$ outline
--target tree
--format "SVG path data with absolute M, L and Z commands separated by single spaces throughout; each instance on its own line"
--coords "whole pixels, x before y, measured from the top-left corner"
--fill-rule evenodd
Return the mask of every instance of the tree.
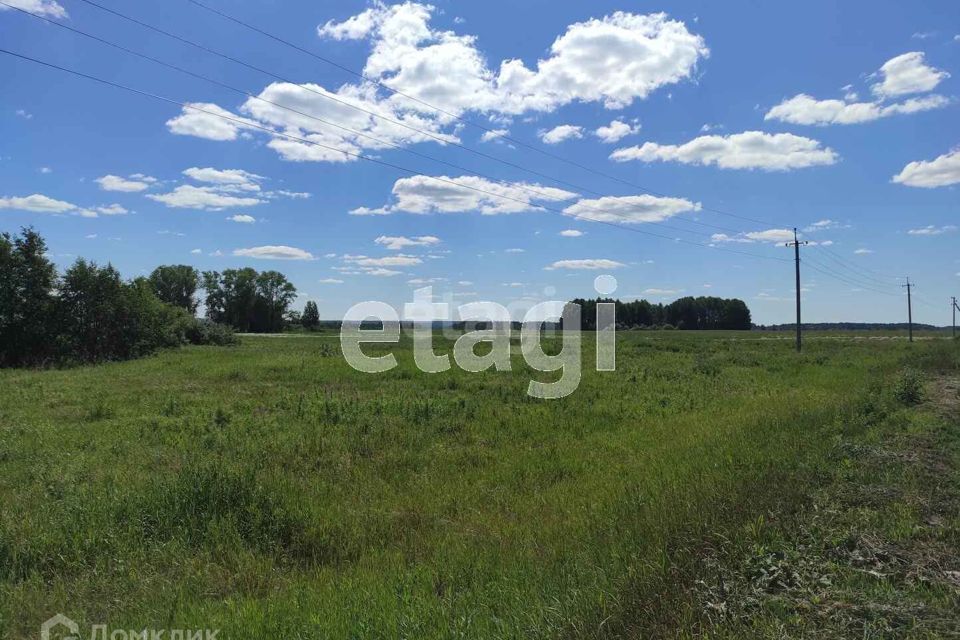
M 199 275 L 196 269 L 188 265 L 166 265 L 157 267 L 150 275 L 148 281 L 158 299 L 164 302 L 184 309 L 192 315 L 196 313 L 197 305 L 195 295 L 199 282 Z
M 309 300 L 305 305 L 301 320 L 304 327 L 310 330 L 316 329 L 319 324 L 320 320 L 318 308 L 315 302 Z
M 273 332 L 282 330 L 285 315 L 290 305 L 296 297 L 296 288 L 281 273 L 274 271 L 259 273 L 251 268 L 226 270 L 222 273 L 211 271 L 202 273 L 203 285 L 206 292 L 205 303 L 209 320 L 231 325 L 239 332 Z
M 46 257 L 46 245 L 42 237 L 31 228 L 23 228 L 19 237 L 13 238 L 8 234 L 0 234 L 0 366 L 11 366 L 40 363 L 52 354 L 51 334 L 53 291 L 56 280 L 56 268 Z

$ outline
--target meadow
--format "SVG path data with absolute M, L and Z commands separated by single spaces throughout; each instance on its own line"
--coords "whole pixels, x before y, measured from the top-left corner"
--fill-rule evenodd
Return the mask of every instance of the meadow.
M 584 340 L 584 374 L 579 390 L 563 400 L 536 400 L 526 395 L 527 381 L 551 375 L 528 371 L 518 355 L 510 372 L 424 374 L 415 369 L 410 341 L 371 348 L 396 353 L 401 366 L 378 376 L 353 371 L 341 358 L 338 341 L 327 335 L 287 338 L 243 336 L 238 347 L 191 346 L 135 361 L 59 370 L 0 370 L 0 638 L 36 637 L 40 622 L 60 611 L 88 628 L 99 623 L 116 629 L 219 628 L 221 638 L 569 638 L 657 634 L 701 625 L 705 614 L 691 598 L 707 540 L 750 538 L 764 519 L 788 518 L 806 507 L 813 491 L 834 472 L 836 443 L 866 437 L 873 416 L 905 367 L 958 359 L 956 346 L 948 341 L 810 339 L 798 355 L 791 341 L 749 332 L 631 332 L 618 335 L 616 372 L 593 372 L 591 339 Z

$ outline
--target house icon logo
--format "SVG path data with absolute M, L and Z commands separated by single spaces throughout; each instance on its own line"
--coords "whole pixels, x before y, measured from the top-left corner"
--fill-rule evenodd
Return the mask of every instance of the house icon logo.
M 77 623 L 64 615 L 59 613 L 44 622 L 41 627 L 41 640 L 52 640 L 56 638 L 63 640 L 79 640 L 79 628 Z M 52 632 L 59 627 L 64 627 L 69 633 L 69 635 L 64 635 L 64 630 L 54 636 Z

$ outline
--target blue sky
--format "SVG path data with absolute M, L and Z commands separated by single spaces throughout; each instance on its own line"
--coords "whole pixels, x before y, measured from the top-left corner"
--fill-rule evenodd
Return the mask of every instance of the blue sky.
M 391 92 L 184 0 L 159 3 L 102 1 L 102 5 L 273 73 L 273 78 L 181 43 L 78 0 L 1 0 L 49 19 L 240 89 L 257 100 L 139 58 L 0 5 L 1 48 L 194 106 L 186 109 L 0 54 L 0 230 L 37 227 L 61 268 L 79 256 L 113 264 L 131 278 L 162 264 L 187 263 L 203 270 L 247 266 L 286 272 L 305 299 L 317 300 L 324 318 L 339 317 L 352 303 L 377 298 L 399 306 L 425 283 L 454 302 L 493 300 L 504 304 L 592 296 L 594 277 L 609 272 L 619 280 L 616 296 L 668 301 L 683 295 L 736 296 L 748 302 L 757 323 L 793 320 L 793 266 L 782 230 L 797 226 L 811 243 L 804 251 L 805 321 L 903 321 L 907 312 L 897 275 L 917 282 L 916 321 L 949 323 L 949 295 L 960 295 L 959 190 L 960 180 L 960 6 L 956 2 L 732 3 L 514 2 L 395 4 L 203 0 L 210 6 L 402 92 Z

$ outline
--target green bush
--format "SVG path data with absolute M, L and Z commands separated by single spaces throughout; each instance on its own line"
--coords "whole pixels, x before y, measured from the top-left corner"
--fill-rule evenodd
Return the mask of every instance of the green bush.
M 923 385 L 923 379 L 920 373 L 913 369 L 908 368 L 900 371 L 894 383 L 893 390 L 893 394 L 896 401 L 901 404 L 908 406 L 919 404 L 923 399 L 924 394 Z

